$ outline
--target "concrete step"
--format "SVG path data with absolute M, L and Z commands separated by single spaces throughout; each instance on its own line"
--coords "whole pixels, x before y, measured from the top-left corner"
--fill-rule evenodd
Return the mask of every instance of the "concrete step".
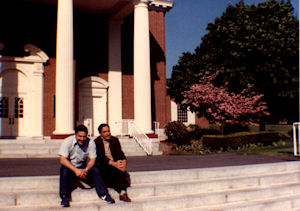
M 208 182 L 212 188 L 201 188 L 201 183 L 191 183 L 185 185 L 181 184 L 179 186 L 175 184 L 161 185 L 157 184 L 145 185 L 133 185 L 128 191 L 131 198 L 135 200 L 152 197 L 176 196 L 180 195 L 184 197 L 188 195 L 210 196 L 212 198 L 206 198 L 212 201 L 216 197 L 226 198 L 227 203 L 242 201 L 248 201 L 266 198 L 283 196 L 300 193 L 300 186 L 299 182 L 294 182 L 275 184 L 271 184 L 267 186 L 250 185 L 244 185 L 233 187 L 221 186 L 217 183 L 212 182 Z M 58 188 L 55 189 L 43 190 L 8 192 L 0 192 L 1 199 L 5 201 L 0 201 L 0 205 L 5 206 L 13 206 L 14 204 L 24 206 L 44 204 L 57 204 L 60 200 L 58 194 Z M 94 190 L 90 190 L 76 189 L 72 194 L 73 200 L 77 202 L 94 201 L 99 200 Z M 114 198 L 118 197 L 116 193 L 111 189 L 111 193 Z M 241 184 L 238 179 L 235 183 Z
M 213 199 L 216 195 L 220 195 L 226 198 L 226 202 L 246 201 L 271 197 L 276 196 L 282 196 L 296 193 L 300 193 L 300 185 L 299 181 L 293 182 L 277 183 L 274 181 L 270 180 L 268 184 L 261 185 L 259 184 L 252 184 L 250 179 L 240 178 L 229 180 L 217 180 L 201 182 L 199 181 L 193 181 L 174 183 L 161 184 L 157 183 L 147 184 L 133 184 L 131 188 L 128 191 L 130 195 L 134 200 L 152 196 L 159 197 L 178 195 L 211 194 Z M 58 192 L 58 180 L 51 188 L 47 188 L 32 190 L 7 191 L 3 192 L 3 190 L 0 192 L 1 198 L 6 200 L 0 202 L 0 205 L 7 206 L 12 206 L 15 201 L 17 205 L 27 206 L 33 204 L 50 204 L 49 199 L 54 205 L 59 201 Z M 91 201 L 97 201 L 98 198 L 94 190 L 88 190 L 76 189 L 72 194 L 73 200 L 78 202 Z M 112 195 L 116 198 L 117 196 L 115 192 L 111 191 Z M 260 179 L 258 175 L 256 179 Z
M 210 211 L 214 210 L 225 211 L 241 211 L 239 210 L 248 211 L 258 210 L 261 211 L 268 211 L 273 210 L 271 211 L 293 210 L 300 210 L 300 194 L 292 194 L 292 195 L 281 197 L 272 198 L 249 201 L 236 202 L 223 204 L 203 206 L 197 207 L 190 207 L 172 210 L 173 211 Z
M 171 195 L 156 197 L 158 196 L 151 196 L 144 198 L 137 198 L 132 197 L 133 201 L 132 203 L 124 203 L 117 200 L 115 205 L 108 205 L 98 199 L 92 199 L 91 191 L 86 191 L 79 195 L 73 197 L 73 201 L 71 205 L 73 209 L 78 209 L 86 203 L 86 209 L 89 208 L 97 210 L 97 206 L 101 210 L 141 210 L 145 211 L 162 210 L 215 210 L 214 207 L 218 210 L 258 210 L 263 207 L 269 210 L 280 210 L 278 208 L 286 208 L 281 210 L 289 210 L 289 208 L 297 208 L 294 202 L 299 201 L 299 184 L 293 188 L 293 190 L 288 193 L 281 193 L 281 187 L 271 188 L 262 191 L 262 193 L 271 192 L 262 201 L 256 194 L 258 190 L 251 190 L 256 192 L 252 194 L 252 199 L 248 198 L 243 201 L 237 202 L 228 201 L 227 196 L 228 192 L 194 194 L 176 195 Z M 59 200 L 57 200 L 57 193 L 53 193 L 52 195 L 48 195 L 47 199 L 48 199 L 47 203 L 39 204 L 39 199 L 44 197 L 43 194 L 36 195 L 35 201 L 31 201 L 25 194 L 21 197 L 17 206 L 1 206 L 0 210 L 25 210 L 25 208 L 35 210 L 38 208 L 41 210 L 60 210 L 59 204 Z M 84 201 L 74 201 L 77 200 L 82 200 L 82 196 L 88 196 Z M 283 194 L 285 194 L 290 194 L 287 196 Z M 296 189 L 298 192 L 294 192 Z M 290 198 L 289 201 L 286 199 Z M 75 189 L 74 196 L 76 191 Z
M 201 183 L 205 183 L 208 181 L 216 182 L 217 181 L 227 181 L 236 180 L 240 179 L 243 184 L 249 180 L 249 182 L 258 185 L 262 185 L 269 184 L 270 181 L 278 182 L 282 182 L 282 180 L 287 179 L 292 182 L 299 181 L 300 161 L 294 161 L 292 162 L 284 162 L 267 164 L 247 165 L 240 166 L 220 167 L 208 168 L 171 170 L 159 171 L 133 172 L 130 173 L 131 177 L 131 183 L 136 185 L 153 184 L 153 183 L 162 185 L 174 183 L 180 185 L 181 183 L 198 181 Z M 59 177 L 57 176 L 46 176 L 40 177 L 34 176 L 36 177 L 0 177 L 0 186 L 2 191 L 32 190 L 57 188 Z M 229 184 L 229 186 L 234 184 Z
M 61 144 L 63 140 L 56 139 L 52 140 L 32 139 L 25 139 L 7 140 L 0 140 L 0 158 L 40 158 L 44 157 L 47 158 L 56 157 L 59 150 Z M 135 140 L 127 137 L 121 137 L 120 141 L 122 148 L 126 156 L 145 156 L 147 155 Z M 153 155 L 160 155 L 163 153 L 160 152 L 158 147 L 159 143 L 153 142 Z
M 268 207 L 282 204 L 284 207 L 284 198 L 289 199 L 288 203 L 292 203 L 292 208 L 296 208 L 300 203 L 299 194 L 300 196 L 299 167 L 300 162 L 281 162 L 283 163 L 227 167 L 184 170 L 156 171 L 148 172 L 131 172 L 132 186 L 128 191 L 134 203 L 119 203 L 116 205 L 105 206 L 98 198 L 94 190 L 85 190 L 77 189 L 72 193 L 73 201 L 72 206 L 80 208 L 85 202 L 90 209 L 112 210 L 114 209 L 127 210 L 171 210 L 175 209 L 213 210 L 219 206 L 225 209 L 249 207 L 257 207 L 256 202 L 262 200 L 260 204 L 269 204 Z M 60 200 L 58 196 L 58 176 L 51 176 L 49 177 L 22 177 L 0 178 L 0 185 L 1 189 L 0 196 L 0 210 L 27 209 L 39 207 L 45 207 L 41 210 L 55 210 L 60 209 L 58 205 Z M 110 191 L 113 197 L 117 199 L 118 195 L 112 189 Z

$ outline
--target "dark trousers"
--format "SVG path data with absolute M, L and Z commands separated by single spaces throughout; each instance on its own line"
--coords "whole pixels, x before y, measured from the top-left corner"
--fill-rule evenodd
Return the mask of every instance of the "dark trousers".
M 89 171 L 87 176 L 85 180 L 83 179 L 78 178 L 73 171 L 64 166 L 61 166 L 60 171 L 60 197 L 62 198 L 66 197 L 70 198 L 71 196 L 71 192 L 70 181 L 73 179 L 78 179 L 82 180 L 88 184 L 89 184 L 95 187 L 96 191 L 96 192 L 99 197 L 105 195 L 106 191 L 107 193 L 107 188 L 100 173 L 98 168 L 94 167 Z
M 126 190 L 130 185 L 130 177 L 128 173 L 127 172 L 123 172 L 114 167 L 110 165 L 100 165 L 96 167 L 98 167 L 104 181 L 107 186 L 108 187 L 112 188 L 118 192 L 119 193 L 123 190 L 127 191 Z

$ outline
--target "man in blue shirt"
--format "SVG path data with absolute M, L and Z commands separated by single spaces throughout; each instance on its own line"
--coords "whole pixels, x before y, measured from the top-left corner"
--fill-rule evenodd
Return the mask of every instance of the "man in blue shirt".
M 112 199 L 108 192 L 105 184 L 98 169 L 99 168 L 94 167 L 96 160 L 97 155 L 96 152 L 96 147 L 94 141 L 87 138 L 87 129 L 84 125 L 80 125 L 75 128 L 75 134 L 65 139 L 61 146 L 59 151 L 61 167 L 60 170 L 60 196 L 62 200 L 60 205 L 63 207 L 69 207 L 71 198 L 70 181 L 73 178 L 89 182 L 88 178 L 92 179 L 98 196 L 102 199 L 109 203 L 115 203 L 114 199 Z

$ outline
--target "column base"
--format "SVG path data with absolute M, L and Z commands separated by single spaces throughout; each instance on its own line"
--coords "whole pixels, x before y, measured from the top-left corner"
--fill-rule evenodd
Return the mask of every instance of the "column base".
M 51 139 L 64 139 L 72 135 L 74 135 L 74 133 L 70 134 L 55 134 L 51 135 Z

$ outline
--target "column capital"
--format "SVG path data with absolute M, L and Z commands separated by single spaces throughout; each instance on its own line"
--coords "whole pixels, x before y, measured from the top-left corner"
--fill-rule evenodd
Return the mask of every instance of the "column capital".
M 147 0 L 134 0 L 133 3 L 134 7 L 148 7 L 149 1 Z
M 149 9 L 152 10 L 167 12 L 171 9 L 173 8 L 174 4 L 174 2 L 169 1 L 155 0 L 151 0 L 153 1 L 149 2 Z

